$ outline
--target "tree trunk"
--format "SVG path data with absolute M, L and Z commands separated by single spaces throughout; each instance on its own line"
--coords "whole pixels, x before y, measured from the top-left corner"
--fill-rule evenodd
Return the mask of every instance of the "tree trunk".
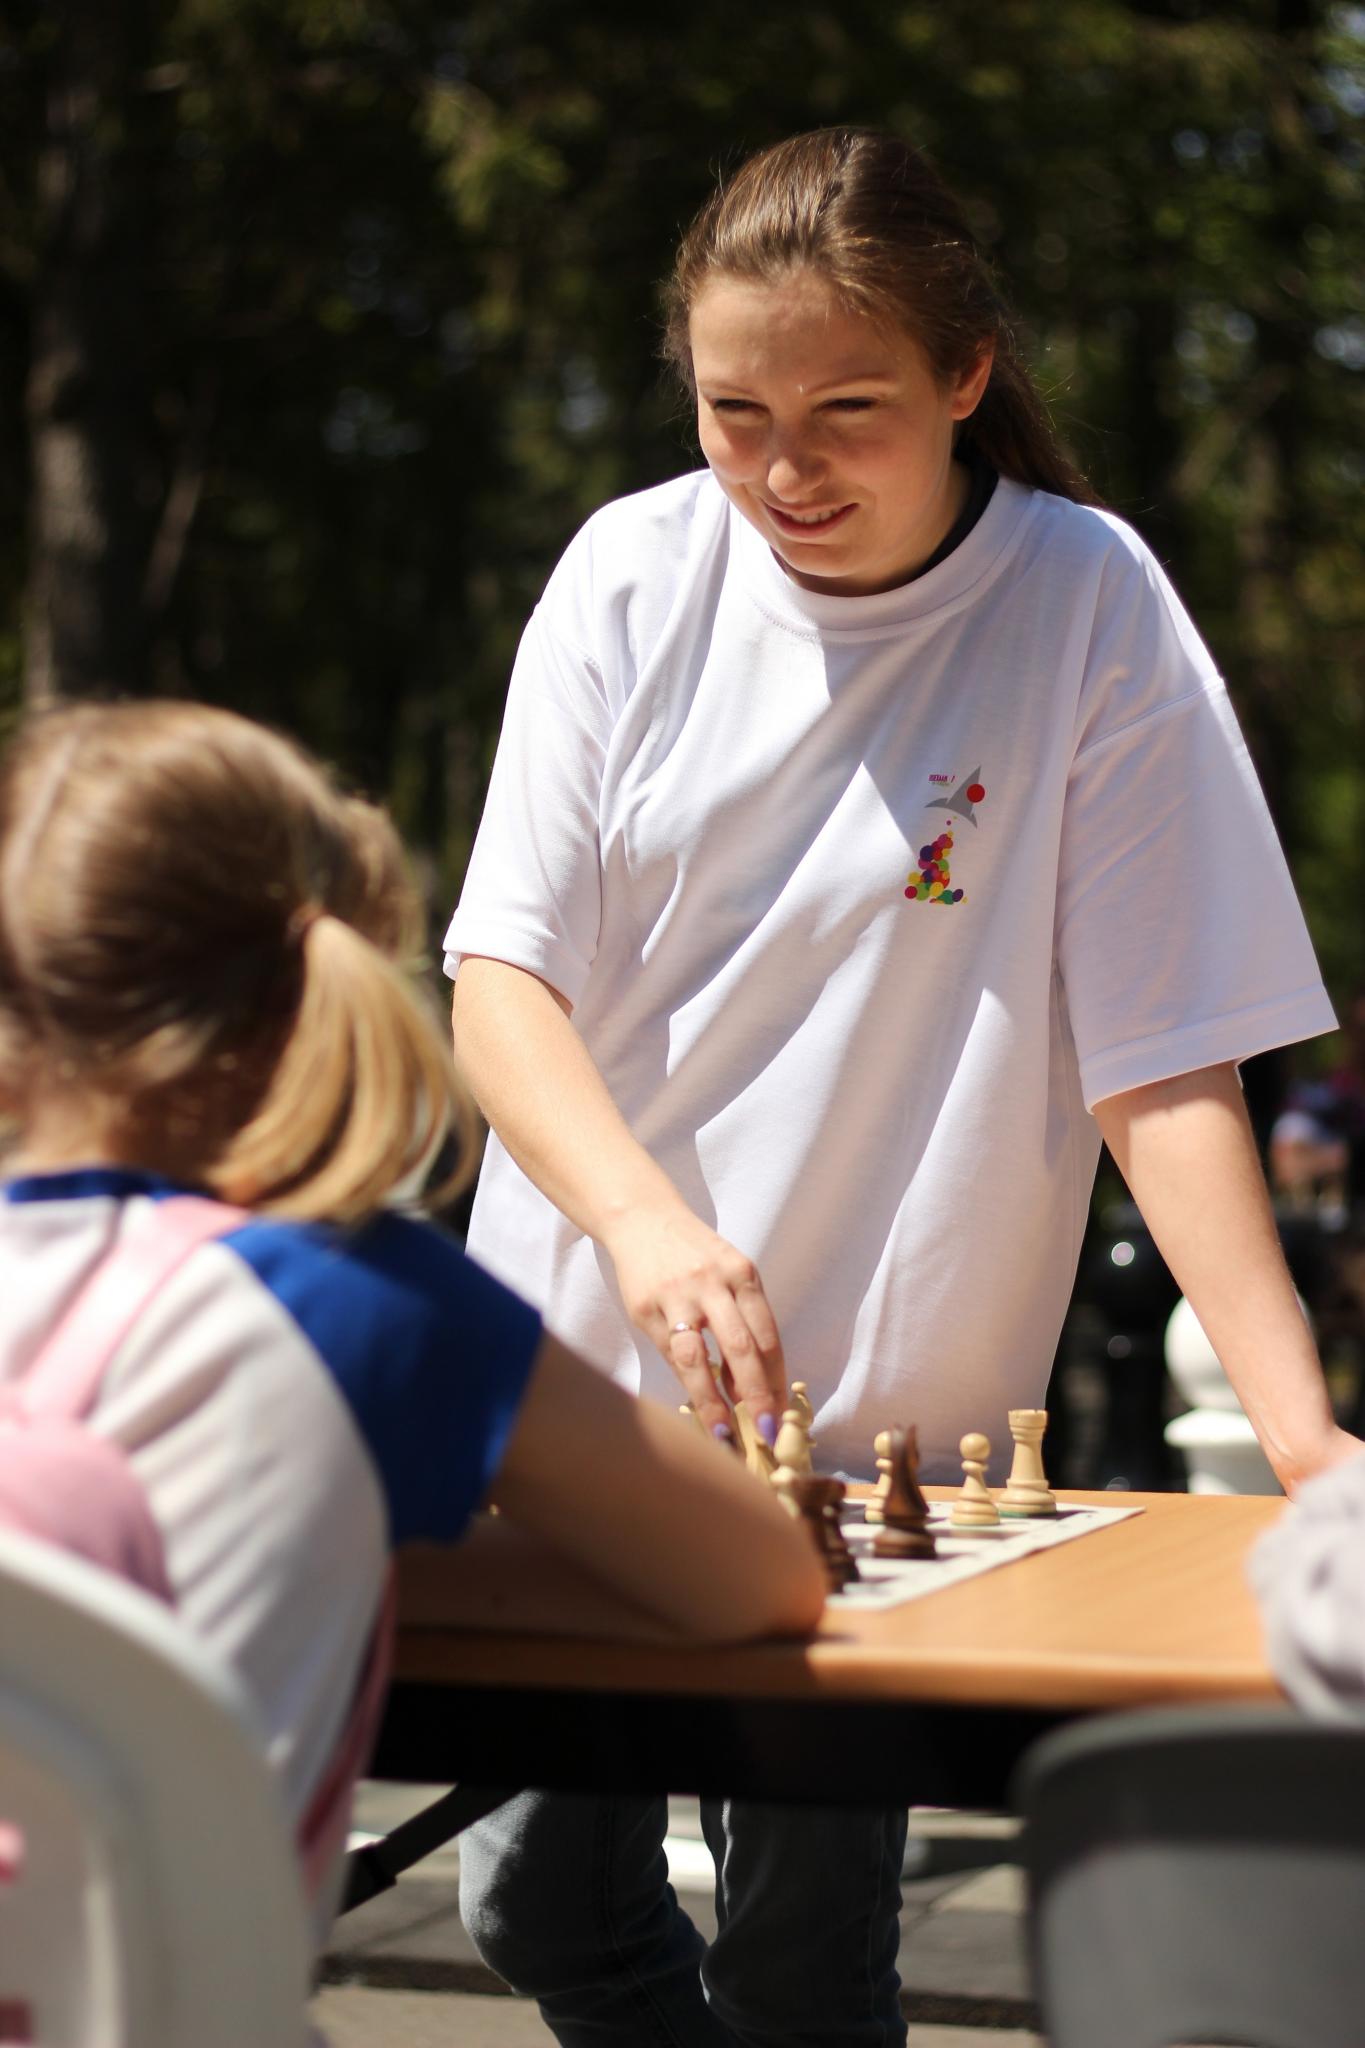
M 47 83 L 47 123 L 39 167 L 40 242 L 34 289 L 26 411 L 31 467 L 24 687 L 30 705 L 74 695 L 138 691 L 145 682 L 146 641 L 142 594 L 150 525 L 157 493 L 148 422 L 142 277 L 145 220 L 134 118 L 145 36 L 144 0 L 62 0 L 55 8 Z

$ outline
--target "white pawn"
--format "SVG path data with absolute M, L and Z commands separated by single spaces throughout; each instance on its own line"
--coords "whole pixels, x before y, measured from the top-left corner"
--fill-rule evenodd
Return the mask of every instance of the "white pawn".
M 985 1464 L 990 1455 L 990 1441 L 981 1433 L 970 1433 L 961 1439 L 960 1446 L 964 1475 L 963 1486 L 952 1507 L 950 1522 L 953 1528 L 968 1531 L 999 1528 L 1000 1514 L 985 1482 Z
M 813 1428 L 814 1410 L 809 1396 L 807 1383 L 800 1381 L 793 1381 L 791 1388 L 790 1407 L 797 1412 L 802 1425 L 809 1437 Z
M 1047 1425 L 1047 1414 L 1045 1409 L 1008 1410 L 1008 1421 L 1015 1444 L 1015 1453 L 1008 1481 L 998 1502 L 1001 1515 L 1012 1518 L 1053 1516 L 1058 1511 L 1055 1497 L 1048 1487 L 1041 1458 L 1041 1441 Z
M 875 1494 L 864 1505 L 864 1523 L 880 1525 L 884 1523 L 884 1503 L 891 1491 L 892 1479 L 892 1469 L 890 1457 L 890 1437 L 888 1432 L 882 1430 L 874 1439 L 874 1449 L 879 1477 Z
M 803 1476 L 812 1476 L 813 1470 L 809 1433 L 797 1408 L 791 1407 L 784 1411 L 772 1452 L 779 1470 Z

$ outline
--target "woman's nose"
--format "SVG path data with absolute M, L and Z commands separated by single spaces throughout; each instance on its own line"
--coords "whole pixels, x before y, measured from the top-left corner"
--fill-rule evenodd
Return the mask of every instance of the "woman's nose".
M 784 437 L 774 440 L 768 451 L 767 484 L 774 497 L 796 500 L 809 493 L 813 485 L 819 481 L 824 467 L 823 460 L 815 448 L 797 438 Z

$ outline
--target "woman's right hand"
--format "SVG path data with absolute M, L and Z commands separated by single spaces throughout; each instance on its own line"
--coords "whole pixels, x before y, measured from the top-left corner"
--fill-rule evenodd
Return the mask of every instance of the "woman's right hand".
M 786 1393 L 785 1366 L 776 1322 L 755 1264 L 680 1203 L 674 1209 L 635 1208 L 603 1237 L 614 1266 L 623 1301 L 633 1323 L 654 1343 L 677 1376 L 694 1411 L 709 1433 L 730 1427 L 730 1412 L 715 1380 L 703 1332 L 709 1329 L 721 1359 L 723 1384 L 732 1399 L 743 1399 L 765 1440 L 774 1435 Z
M 785 1399 L 785 1370 L 776 1323 L 754 1263 L 691 1212 L 667 1175 L 630 1131 L 570 1018 L 568 1001 L 532 972 L 474 955 L 462 961 L 454 997 L 455 1050 L 490 1124 L 522 1171 L 568 1219 L 605 1248 L 613 1262 L 627 1312 L 673 1368 L 705 1428 L 729 1427 L 730 1412 L 713 1378 L 702 1329 L 709 1329 L 721 1356 L 724 1391 L 744 1400 L 759 1426 L 773 1429 Z

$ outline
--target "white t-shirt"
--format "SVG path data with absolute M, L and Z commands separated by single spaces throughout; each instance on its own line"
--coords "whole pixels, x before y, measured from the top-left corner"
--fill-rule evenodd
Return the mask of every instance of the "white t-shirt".
M 608 506 L 579 533 L 555 571 L 522 641 L 484 818 L 448 941 L 448 972 L 471 953 L 530 969 L 571 999 L 575 1022 L 628 1123 L 698 1213 L 757 1262 L 782 1330 L 790 1374 L 809 1382 L 823 1464 L 866 1474 L 875 1432 L 896 1420 L 917 1424 L 925 1476 L 957 1476 L 959 1436 L 975 1428 L 1007 1447 L 1006 1408 L 1041 1403 L 1076 1264 L 1100 1140 L 1088 1106 L 1115 1092 L 1330 1029 L 1334 1023 L 1273 829 L 1215 667 L 1153 558 L 1120 519 L 1002 480 L 975 529 L 936 569 L 891 592 L 851 599 L 802 590 L 704 471 Z M 626 1384 L 676 1402 L 677 1384 L 652 1345 L 629 1330 L 607 1258 L 535 1189 L 491 1139 L 474 1210 L 470 1249 L 541 1307 L 551 1328 Z

